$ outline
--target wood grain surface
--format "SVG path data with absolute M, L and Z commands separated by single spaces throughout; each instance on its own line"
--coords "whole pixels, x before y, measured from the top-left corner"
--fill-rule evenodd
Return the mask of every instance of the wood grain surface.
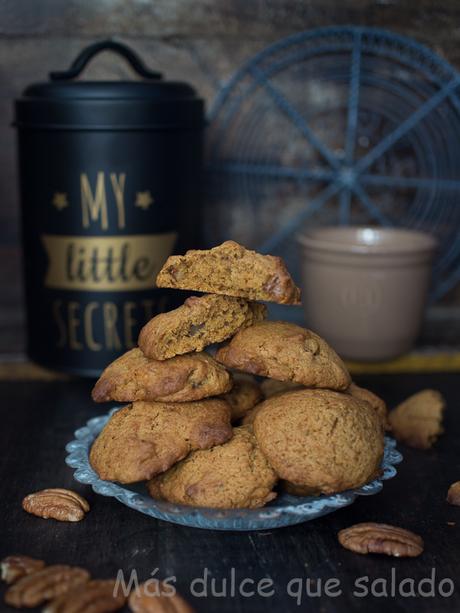
M 432 451 L 418 451 L 400 447 L 405 457 L 396 478 L 386 483 L 381 494 L 367 498 L 362 497 L 349 507 L 319 520 L 284 529 L 246 533 L 207 531 L 182 527 L 151 519 L 123 506 L 115 500 L 96 495 L 89 488 L 72 481 L 72 470 L 64 464 L 64 446 L 72 437 L 73 431 L 91 417 L 105 412 L 106 405 L 95 406 L 89 399 L 90 382 L 0 383 L 2 422 L 0 441 L 3 451 L 0 466 L 0 556 L 15 553 L 29 554 L 53 562 L 78 564 L 88 568 L 95 577 L 110 578 L 121 568 L 127 575 L 135 568 L 140 579 L 147 579 L 156 568 L 159 577 L 176 576 L 176 588 L 192 602 L 198 612 L 289 612 L 302 611 L 347 613 L 351 611 L 398 612 L 414 611 L 434 613 L 460 610 L 460 509 L 446 504 L 445 499 L 449 484 L 459 479 L 460 435 L 460 418 L 458 410 L 458 374 L 394 375 L 362 378 L 358 381 L 381 394 L 392 405 L 423 387 L 438 388 L 447 397 L 446 432 Z M 408 528 L 421 535 L 425 541 L 425 552 L 416 559 L 397 559 L 378 556 L 361 556 L 342 549 L 336 538 L 338 530 L 361 521 L 381 521 Z M 91 510 L 82 523 L 70 524 L 42 520 L 21 511 L 21 500 L 26 494 L 45 487 L 72 487 L 90 500 Z M 419 581 L 435 573 L 436 590 L 442 579 L 452 579 L 456 591 L 449 597 L 353 596 L 356 580 L 368 576 L 367 588 L 376 580 L 375 589 L 381 593 L 385 585 L 390 595 L 392 572 L 397 593 L 403 579 L 412 579 L 417 590 Z M 222 578 L 230 579 L 234 567 L 237 585 L 244 579 L 272 579 L 274 593 L 271 597 L 215 596 L 210 595 L 212 577 L 218 592 L 222 592 Z M 209 571 L 208 598 L 190 597 L 190 585 L 193 580 L 203 576 L 206 567 Z M 341 596 L 319 597 L 313 595 L 331 577 L 340 580 Z M 296 597 L 299 580 L 304 585 L 300 607 Z M 310 579 L 310 597 L 305 594 L 305 579 Z M 411 591 L 408 582 L 401 588 Z M 290 595 L 286 590 L 292 580 Z M 9 610 L 0 604 L 0 611 Z

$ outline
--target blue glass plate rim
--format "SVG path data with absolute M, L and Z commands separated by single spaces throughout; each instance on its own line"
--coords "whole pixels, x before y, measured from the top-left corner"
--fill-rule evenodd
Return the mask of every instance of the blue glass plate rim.
M 361 487 L 336 494 L 316 497 L 300 497 L 282 493 L 271 503 L 265 507 L 257 509 L 219 509 L 197 508 L 154 500 L 140 489 L 145 485 L 125 486 L 100 479 L 89 463 L 89 451 L 93 442 L 109 419 L 120 407 L 116 407 L 104 415 L 91 418 L 85 425 L 74 432 L 75 439 L 66 445 L 66 464 L 75 469 L 74 479 L 79 482 L 91 486 L 96 493 L 104 496 L 113 497 L 123 504 L 137 511 L 158 519 L 190 527 L 207 529 L 243 531 L 273 529 L 312 520 L 352 504 L 358 496 L 375 495 L 383 489 L 383 481 L 393 478 L 397 473 L 395 465 L 401 462 L 403 457 L 396 448 L 396 441 L 386 435 L 384 457 L 382 461 L 382 473 L 378 478 Z

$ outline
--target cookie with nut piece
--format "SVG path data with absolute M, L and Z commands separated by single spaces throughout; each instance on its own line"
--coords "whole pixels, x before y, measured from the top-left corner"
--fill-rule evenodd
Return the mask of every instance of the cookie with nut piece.
M 260 254 L 248 249 L 233 241 L 227 241 L 209 250 L 189 250 L 183 255 L 170 256 L 156 278 L 157 287 L 181 289 L 216 294 L 220 294 L 254 300 L 268 301 L 283 304 L 300 304 L 300 289 L 296 286 L 281 257 Z
M 259 508 L 277 496 L 273 490 L 278 477 L 258 446 L 252 430 L 248 425 L 233 429 L 233 436 L 227 443 L 202 451 L 196 451 L 167 471 L 150 480 L 146 485 L 152 498 L 186 505 L 215 508 Z
M 90 509 L 88 502 L 81 496 L 74 491 L 60 488 L 49 488 L 28 495 L 23 499 L 22 504 L 23 509 L 29 513 L 45 519 L 54 519 L 59 521 L 72 522 L 77 522 L 82 520 Z
M 291 323 L 280 321 L 264 321 L 239 331 L 228 344 L 217 351 L 216 359 L 227 367 L 283 381 L 291 381 L 305 386 L 341 390 L 347 389 L 351 381 L 350 376 L 343 362 L 331 347 L 320 337 L 311 331 Z
M 228 392 L 232 388 L 231 377 L 225 368 L 204 352 L 179 355 L 163 361 L 148 359 L 139 348 L 134 348 L 123 355 L 110 364 L 104 371 L 94 387 L 92 393 L 93 400 L 97 402 L 118 401 L 122 402 L 145 401 L 174 402 L 188 402 L 198 400 Z
M 90 454 L 90 463 L 101 479 L 128 483 L 132 483 L 149 479 L 166 470 L 185 457 L 193 450 L 204 449 L 226 442 L 232 435 L 229 404 L 221 399 L 213 398 L 200 401 L 185 403 L 135 402 L 121 409 L 113 414 L 93 444 Z
M 338 540 L 343 547 L 356 553 L 363 554 L 373 553 L 386 555 L 396 557 L 415 557 L 420 555 L 423 551 L 424 544 L 422 538 L 418 535 L 406 529 L 385 524 L 370 522 L 364 522 L 342 530 L 338 534 Z
M 163 360 L 190 352 L 199 352 L 209 345 L 221 342 L 232 336 L 239 330 L 265 318 L 266 314 L 266 306 L 261 304 L 236 297 L 209 294 L 200 297 L 196 296 L 189 297 L 183 305 L 172 311 L 161 313 L 149 321 L 141 330 L 138 341 L 139 346 L 145 356 L 157 360 Z

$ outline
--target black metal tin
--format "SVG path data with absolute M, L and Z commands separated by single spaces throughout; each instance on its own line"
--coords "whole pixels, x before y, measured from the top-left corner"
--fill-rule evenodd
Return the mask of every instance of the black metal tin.
M 51 82 L 31 85 L 16 102 L 15 123 L 18 129 L 29 356 L 33 361 L 48 367 L 96 377 L 110 361 L 135 344 L 140 328 L 151 316 L 178 305 L 176 292 L 153 287 L 156 273 L 172 250 L 181 252 L 199 243 L 200 207 L 199 203 L 204 119 L 204 104 L 188 84 L 162 81 L 161 76 L 147 69 L 130 49 L 113 41 L 105 41 L 86 48 L 66 73 L 51 73 Z M 107 48 L 122 54 L 145 80 L 128 82 L 97 82 L 73 81 L 93 55 Z

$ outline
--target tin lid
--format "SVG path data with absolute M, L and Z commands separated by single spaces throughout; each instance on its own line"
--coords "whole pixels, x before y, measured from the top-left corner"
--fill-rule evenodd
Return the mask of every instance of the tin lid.
M 29 85 L 15 104 L 16 111 L 15 124 L 21 128 L 89 130 L 150 130 L 200 128 L 204 125 L 204 103 L 191 86 L 185 83 L 163 80 L 161 73 L 150 70 L 133 50 L 119 42 L 108 40 L 90 45 L 79 54 L 67 71 L 50 73 L 50 81 Z M 143 80 L 123 81 L 75 81 L 92 58 L 100 51 L 110 50 L 122 55 Z

